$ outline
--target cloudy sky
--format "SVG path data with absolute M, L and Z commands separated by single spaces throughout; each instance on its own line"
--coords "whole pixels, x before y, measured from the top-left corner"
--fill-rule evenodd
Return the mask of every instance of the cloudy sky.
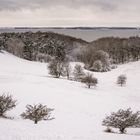
M 2 27 L 21 26 L 37 26 L 41 27 L 44 26 L 97 26 L 128 26 L 130 27 L 135 26 L 139 27 L 140 25 L 140 0 L 0 0 L 0 26 Z

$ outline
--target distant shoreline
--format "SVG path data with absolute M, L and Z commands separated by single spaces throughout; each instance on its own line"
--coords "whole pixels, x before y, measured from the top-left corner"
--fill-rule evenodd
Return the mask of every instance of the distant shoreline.
M 124 30 L 140 30 L 140 27 L 0 27 L 0 29 L 75 29 L 88 30 L 103 29 L 109 29 Z
M 79 38 L 88 42 L 90 42 L 103 37 L 116 37 L 127 38 L 133 36 L 140 36 L 140 28 L 136 27 L 0 27 L 0 33 L 16 33 L 33 32 L 52 32 L 60 34 L 62 34 L 70 36 L 77 38 Z

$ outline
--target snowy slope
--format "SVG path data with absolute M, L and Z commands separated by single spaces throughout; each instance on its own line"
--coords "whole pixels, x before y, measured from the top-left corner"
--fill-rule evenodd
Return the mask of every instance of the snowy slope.
M 105 128 L 101 124 L 106 115 L 112 111 L 116 111 L 121 108 L 126 108 L 130 107 L 134 110 L 140 110 L 140 88 L 139 84 L 140 78 L 140 62 L 135 62 L 127 64 L 121 65 L 116 69 L 106 73 L 94 73 L 95 77 L 97 77 L 99 81 L 97 88 L 87 89 L 83 84 L 76 82 L 70 81 L 63 79 L 58 79 L 52 78 L 48 75 L 47 68 L 47 64 L 27 61 L 16 57 L 5 52 L 0 54 L 0 94 L 4 93 L 8 93 L 13 94 L 14 98 L 18 100 L 18 104 L 16 108 L 8 113 L 7 115 L 16 118 L 13 120 L 0 119 L 0 140 L 140 140 L 140 129 L 128 129 L 128 135 L 112 134 L 103 132 Z M 34 104 L 39 103 L 47 104 L 51 108 L 55 109 L 51 115 L 56 118 L 51 121 L 42 121 L 35 125 L 32 121 L 26 120 L 21 119 L 19 115 L 24 111 L 27 104 Z M 115 84 L 117 76 L 123 73 L 127 75 L 128 79 L 126 87 L 120 87 Z

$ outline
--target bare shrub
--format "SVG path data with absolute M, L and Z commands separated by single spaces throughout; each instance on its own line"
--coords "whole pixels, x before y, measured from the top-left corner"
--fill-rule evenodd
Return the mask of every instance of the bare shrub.
M 89 73 L 87 74 L 86 75 L 82 80 L 81 82 L 86 84 L 88 87 L 89 88 L 92 86 L 96 86 L 98 82 L 97 78 L 93 77 L 92 74 Z
M 6 95 L 4 94 L 0 96 L 0 117 L 5 117 L 3 118 L 7 117 L 5 115 L 6 112 L 11 110 L 16 107 L 16 103 L 17 101 L 13 99 L 12 95 L 7 95 L 9 94 Z
M 106 117 L 103 121 L 103 123 L 102 123 L 104 126 L 118 128 L 121 133 L 125 133 L 126 132 L 126 128 L 133 127 L 139 127 L 140 125 L 140 113 L 138 111 L 134 113 L 132 112 L 130 108 L 129 108 L 125 110 L 121 109 L 116 112 L 111 113 L 111 115 Z
M 122 74 L 123 75 L 118 76 L 117 80 L 117 84 L 121 86 L 125 85 L 126 83 L 127 78 L 126 75 Z
M 45 120 L 49 120 L 54 119 L 50 117 L 51 111 L 55 110 L 53 109 L 47 108 L 47 106 L 46 105 L 38 104 L 36 105 L 27 105 L 26 107 L 26 111 L 21 114 L 21 117 L 24 119 L 29 119 L 33 121 L 34 121 L 35 124 L 39 123 L 38 122 L 38 121 Z

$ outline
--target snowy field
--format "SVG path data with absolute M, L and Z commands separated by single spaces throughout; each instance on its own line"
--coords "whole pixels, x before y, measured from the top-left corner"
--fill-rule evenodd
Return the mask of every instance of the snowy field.
M 96 88 L 88 89 L 84 86 L 86 85 L 80 83 L 63 79 L 58 79 L 52 78 L 48 75 L 47 68 L 47 64 L 44 63 L 32 62 L 21 59 L 7 53 L 0 53 L 0 94 L 7 93 L 12 94 L 14 98 L 18 100 L 18 104 L 16 108 L 6 114 L 9 116 L 14 117 L 14 120 L 0 119 L 0 140 L 140 140 L 140 129 L 127 129 L 127 134 L 109 133 L 104 132 L 105 127 L 102 126 L 102 121 L 110 112 L 115 111 L 121 108 L 125 109 L 131 107 L 133 111 L 140 110 L 140 62 L 134 62 L 127 64 L 121 65 L 116 69 L 110 72 L 102 73 L 94 73 L 94 76 L 98 78 L 99 82 Z M 23 120 L 19 115 L 24 111 L 27 104 L 35 104 L 38 103 L 46 104 L 48 107 L 56 109 L 52 113 L 52 117 L 55 117 L 55 119 L 50 121 L 42 121 L 35 125 L 32 121 L 28 120 Z M 120 87 L 116 85 L 116 80 L 119 74 L 126 74 L 128 79 L 125 87 Z M 118 131 L 114 129 L 115 133 Z

